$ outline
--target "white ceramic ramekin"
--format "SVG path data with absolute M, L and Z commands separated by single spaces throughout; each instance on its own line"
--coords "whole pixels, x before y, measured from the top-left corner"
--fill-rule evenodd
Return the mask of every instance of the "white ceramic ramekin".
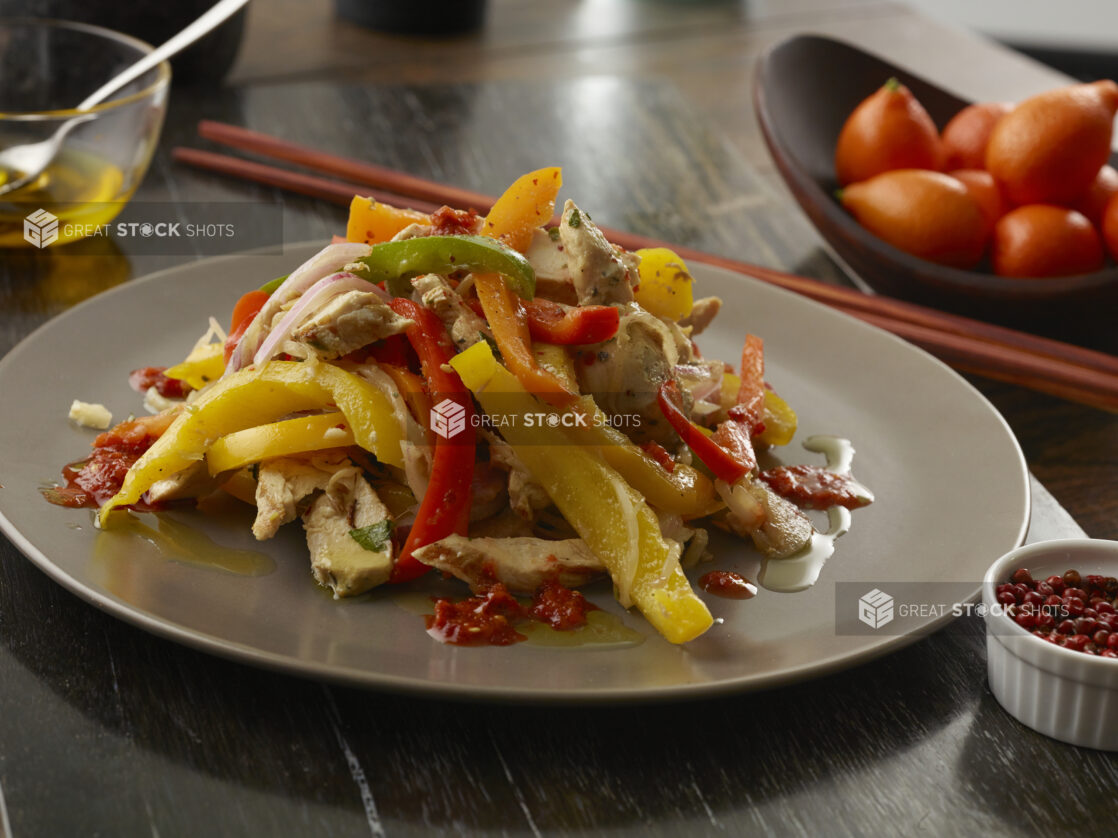
M 1064 648 L 1039 638 L 1016 624 L 996 602 L 996 586 L 1008 580 L 1015 570 L 1026 567 L 1036 580 L 1073 569 L 1083 574 L 1118 576 L 1118 541 L 1070 539 L 1034 543 L 1018 548 L 994 562 L 985 575 L 982 592 L 987 630 L 988 677 L 992 692 L 1001 705 L 1019 721 L 1038 732 L 1075 745 L 1118 752 L 1118 661 Z

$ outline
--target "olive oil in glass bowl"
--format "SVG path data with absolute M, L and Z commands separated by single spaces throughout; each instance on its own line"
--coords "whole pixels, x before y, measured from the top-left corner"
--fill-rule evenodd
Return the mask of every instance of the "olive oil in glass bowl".
M 115 218 L 135 192 L 149 165 L 163 122 L 170 79 L 170 66 L 165 62 L 122 89 L 109 100 L 82 113 L 92 117 L 72 129 L 55 159 L 35 181 L 0 197 L 0 248 L 42 246 L 46 239 L 26 236 L 26 220 L 41 210 L 58 221 L 39 214 L 35 221 L 48 224 L 50 244 L 63 244 L 94 233 Z M 92 25 L 37 19 L 0 19 L 0 149 L 45 140 L 78 113 L 71 108 L 104 82 L 153 50 L 151 46 L 134 38 Z M 23 174 L 0 170 L 0 184 Z

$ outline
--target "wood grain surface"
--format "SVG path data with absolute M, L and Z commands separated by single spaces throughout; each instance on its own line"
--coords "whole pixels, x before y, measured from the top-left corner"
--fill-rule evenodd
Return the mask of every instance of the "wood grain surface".
M 536 835 L 1110 835 L 1118 758 L 1053 742 L 1020 726 L 1001 710 L 986 685 L 983 627 L 966 618 L 902 651 L 849 671 L 781 690 L 704 702 L 620 707 L 499 707 L 418 699 L 332 687 L 236 665 L 163 641 L 110 618 L 61 589 L 0 538 L 0 836 Z M 342 229 L 339 208 L 190 171 L 169 162 L 172 145 L 195 144 L 194 125 L 202 116 L 235 123 L 485 192 L 498 192 L 518 173 L 544 164 L 563 164 L 566 194 L 578 196 L 602 223 L 838 282 L 847 282 L 776 178 L 753 125 L 748 90 L 758 49 L 795 30 L 845 34 L 976 98 L 1011 98 L 1051 83 L 1050 72 L 975 38 L 925 21 L 897 4 L 831 0 L 731 3 L 493 0 L 485 30 L 438 43 L 371 33 L 334 21 L 326 1 L 256 0 L 251 7 L 246 47 L 229 83 L 219 90 L 176 88 L 159 152 L 130 212 L 142 213 L 145 203 L 174 203 L 186 218 L 201 201 L 248 201 L 283 205 L 282 230 L 262 223 L 253 243 L 322 239 Z M 1005 385 L 973 379 L 1017 433 L 1032 471 L 1092 536 L 1118 539 L 1118 417 Z M 53 252 L 0 252 L 0 354 L 45 320 L 98 291 L 193 257 L 134 254 L 101 240 Z

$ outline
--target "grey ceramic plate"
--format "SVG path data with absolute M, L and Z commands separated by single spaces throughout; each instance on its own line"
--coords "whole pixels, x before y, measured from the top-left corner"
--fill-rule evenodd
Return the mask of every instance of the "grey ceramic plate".
M 101 533 L 91 526 L 91 512 L 53 507 L 40 498 L 39 487 L 56 479 L 61 465 L 84 455 L 94 432 L 73 426 L 66 418 L 71 399 L 104 402 L 118 419 L 141 409 L 126 380 L 131 368 L 179 361 L 213 314 L 223 321 L 239 293 L 297 265 L 315 249 L 296 245 L 283 256 L 236 256 L 195 263 L 108 291 L 47 323 L 0 362 L 0 527 L 50 577 L 101 609 L 163 637 L 246 663 L 354 685 L 487 700 L 545 701 L 679 698 L 761 688 L 818 676 L 912 642 L 910 636 L 835 634 L 835 582 L 951 580 L 979 585 L 988 563 L 1022 541 L 1028 517 L 1027 473 L 1019 447 L 1002 418 L 971 386 L 938 361 L 894 337 L 799 297 L 729 272 L 697 266 L 700 293 L 721 295 L 727 305 L 701 344 L 706 356 L 736 359 L 746 330 L 765 337 L 769 379 L 800 414 L 800 432 L 783 456 L 789 461 L 817 461 L 798 442 L 814 433 L 848 436 L 856 445 L 855 473 L 876 492 L 877 503 L 859 512 L 815 587 L 801 594 L 762 594 L 747 602 L 711 599 L 712 612 L 725 620 L 683 649 L 662 641 L 635 613 L 622 619 L 646 638 L 638 646 L 550 648 L 526 644 L 503 648 L 459 648 L 440 645 L 427 636 L 412 599 L 384 590 L 357 600 L 335 602 L 312 583 L 300 529 L 291 525 L 273 541 L 257 545 L 248 531 L 247 507 L 210 517 L 188 510 L 166 515 L 163 531 L 178 540 L 153 535 L 160 526 L 151 516 L 142 516 L 151 530 Z M 755 576 L 758 558 L 750 547 L 721 541 L 715 566 Z M 209 544 L 244 551 L 236 573 L 213 565 Z M 597 603 L 621 615 L 604 586 L 591 595 Z

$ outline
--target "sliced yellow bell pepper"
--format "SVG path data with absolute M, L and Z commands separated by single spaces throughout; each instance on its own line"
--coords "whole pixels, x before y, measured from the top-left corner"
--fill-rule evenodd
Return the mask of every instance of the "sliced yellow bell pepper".
M 545 343 L 534 343 L 532 347 L 533 355 L 538 365 L 556 377 L 564 387 L 572 392 L 578 392 L 577 375 L 573 359 L 565 346 Z
M 766 389 L 764 395 L 764 418 L 765 430 L 756 438 L 759 442 L 772 446 L 786 445 L 792 441 L 797 429 L 797 415 L 788 403 L 773 390 Z
M 669 248 L 645 248 L 635 251 L 640 258 L 639 271 L 640 281 L 635 293 L 636 302 L 643 308 L 656 316 L 676 321 L 690 314 L 693 306 L 693 278 L 683 260 Z
M 387 394 L 366 380 L 327 363 L 272 361 L 260 367 L 248 367 L 219 380 L 196 402 L 186 407 L 159 439 L 130 469 L 119 492 L 100 509 L 100 523 L 104 526 L 113 508 L 136 503 L 156 481 L 172 476 L 202 459 L 214 442 L 226 435 L 273 421 L 293 412 L 337 406 L 352 430 L 355 442 L 387 465 L 404 467 L 400 444 L 405 436 L 392 404 L 398 393 Z
M 346 231 L 346 240 L 352 242 L 362 242 L 373 244 L 390 241 L 400 231 L 414 223 L 431 226 L 432 221 L 429 215 L 415 210 L 400 208 L 385 204 L 368 197 L 354 196 L 351 202 Z
M 526 174 L 517 179 L 500 197 L 491 208 L 482 227 L 482 235 L 500 239 L 508 246 L 520 252 L 525 252 L 530 245 L 534 231 L 548 223 L 554 214 L 556 196 L 562 184 L 562 172 L 560 167 L 547 167 Z
M 788 445 L 796 433 L 798 421 L 796 413 L 788 403 L 773 390 L 766 389 L 764 393 L 764 418 L 765 430 L 755 439 L 760 443 L 771 446 Z M 724 410 L 736 404 L 741 385 L 741 378 L 736 374 L 727 372 L 723 376 L 720 395 L 721 404 Z M 724 414 L 719 415 L 724 418 Z
M 225 369 L 223 354 L 223 345 L 219 343 L 210 343 L 196 348 L 184 361 L 165 370 L 163 374 L 170 378 L 181 380 L 188 384 L 195 389 L 202 389 L 205 385 L 222 377 Z
M 741 387 L 741 377 L 735 373 L 729 372 L 725 372 L 722 377 L 720 391 L 720 403 L 723 410 L 727 410 L 737 403 L 737 397 Z
M 295 418 L 250 428 L 221 437 L 209 449 L 206 456 L 209 473 L 214 475 L 272 458 L 307 452 L 354 445 L 354 438 L 344 415 L 339 412 L 327 413 Z
M 632 443 L 623 432 L 604 423 L 605 414 L 599 408 L 591 423 L 590 434 L 597 438 L 595 442 L 607 463 L 621 473 L 628 483 L 658 509 L 688 518 L 701 517 L 712 513 L 722 506 L 711 479 L 694 467 L 678 462 L 670 473 L 650 455 Z M 578 429 L 573 435 L 580 434 L 587 429 Z
M 684 643 L 704 633 L 714 622 L 705 604 L 695 595 L 679 563 L 680 547 L 663 538 L 656 515 L 643 499 L 595 450 L 578 444 L 560 427 L 550 427 L 547 422 L 530 422 L 529 417 L 551 411 L 525 390 L 513 375 L 497 362 L 488 345 L 480 342 L 452 359 L 451 364 L 487 412 L 500 421 L 503 436 L 535 479 L 543 486 L 560 511 L 611 573 L 619 601 L 626 607 L 634 605 L 669 642 Z
M 246 504 L 255 506 L 257 481 L 253 476 L 250 469 L 244 468 L 233 473 L 220 487 L 223 491 Z
M 576 407 L 588 417 L 587 427 L 567 429 L 582 444 L 598 448 L 606 461 L 655 508 L 688 518 L 709 515 L 722 505 L 716 494 L 713 482 L 698 470 L 679 462 L 670 473 L 650 455 L 637 446 L 621 431 L 611 426 L 607 416 L 589 396 L 582 396 Z M 552 373 L 569 389 L 577 391 L 577 382 L 573 359 L 564 347 L 548 344 L 535 344 L 534 354 L 540 366 Z

